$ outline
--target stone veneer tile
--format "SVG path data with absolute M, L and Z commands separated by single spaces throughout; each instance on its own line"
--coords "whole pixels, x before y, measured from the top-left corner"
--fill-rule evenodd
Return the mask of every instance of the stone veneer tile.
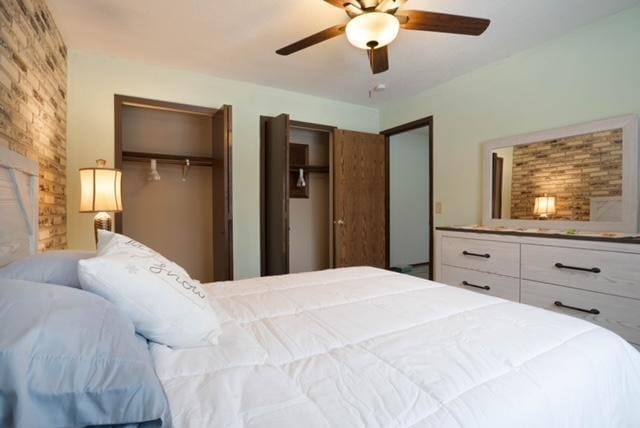
M 535 197 L 545 194 L 556 197 L 556 206 L 557 212 L 554 218 L 581 221 L 588 221 L 590 217 L 590 197 L 622 196 L 622 129 L 570 137 L 562 139 L 540 142 L 514 147 L 513 162 L 511 219 L 533 219 L 533 210 Z
M 66 113 L 67 49 L 44 0 L 1 0 L 0 5 L 0 143 L 21 154 L 38 161 L 40 166 L 39 189 L 40 210 L 39 215 L 39 250 L 65 248 L 67 243 L 66 218 Z

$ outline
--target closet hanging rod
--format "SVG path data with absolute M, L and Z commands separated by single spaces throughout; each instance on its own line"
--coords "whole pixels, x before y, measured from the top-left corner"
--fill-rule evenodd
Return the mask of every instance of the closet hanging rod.
M 189 160 L 191 166 L 210 166 L 217 165 L 219 162 L 210 157 L 177 155 L 169 154 L 152 153 L 128 151 L 123 151 L 122 154 L 123 161 L 146 162 L 154 158 L 158 163 L 171 164 L 177 164 L 181 165 L 185 164 L 186 160 Z
M 299 169 L 303 169 L 304 171 L 309 172 L 328 173 L 329 171 L 329 167 L 327 166 L 311 165 L 299 165 L 297 164 L 293 165 L 294 164 L 290 165 L 290 171 L 298 171 Z

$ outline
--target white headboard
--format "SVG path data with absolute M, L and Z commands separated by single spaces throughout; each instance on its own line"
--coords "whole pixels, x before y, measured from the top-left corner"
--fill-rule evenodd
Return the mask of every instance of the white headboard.
M 4 147 L 0 146 L 0 267 L 27 255 L 36 253 L 38 240 L 38 163 Z

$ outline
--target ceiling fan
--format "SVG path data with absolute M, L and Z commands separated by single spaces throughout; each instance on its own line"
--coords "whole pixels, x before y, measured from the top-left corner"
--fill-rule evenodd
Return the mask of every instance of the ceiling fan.
M 397 36 L 400 29 L 438 32 L 478 36 L 482 34 L 490 24 L 490 20 L 486 19 L 415 10 L 398 10 L 409 0 L 323 0 L 334 6 L 344 9 L 350 19 L 346 25 L 342 24 L 333 26 L 280 49 L 276 51 L 277 54 L 286 56 L 346 33 L 347 38 L 351 44 L 359 48 L 367 50 L 371 69 L 374 74 L 389 70 L 388 46 Z

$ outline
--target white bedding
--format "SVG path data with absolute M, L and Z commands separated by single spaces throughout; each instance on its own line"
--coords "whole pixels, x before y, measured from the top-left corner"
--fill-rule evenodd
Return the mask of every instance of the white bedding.
M 176 351 L 160 345 L 151 346 L 156 369 L 167 394 L 176 427 L 510 427 L 640 427 L 640 353 L 615 334 L 578 319 L 404 275 L 371 268 L 352 268 L 219 283 L 208 288 L 212 303 L 229 316 L 223 320 L 223 332 L 218 346 Z

